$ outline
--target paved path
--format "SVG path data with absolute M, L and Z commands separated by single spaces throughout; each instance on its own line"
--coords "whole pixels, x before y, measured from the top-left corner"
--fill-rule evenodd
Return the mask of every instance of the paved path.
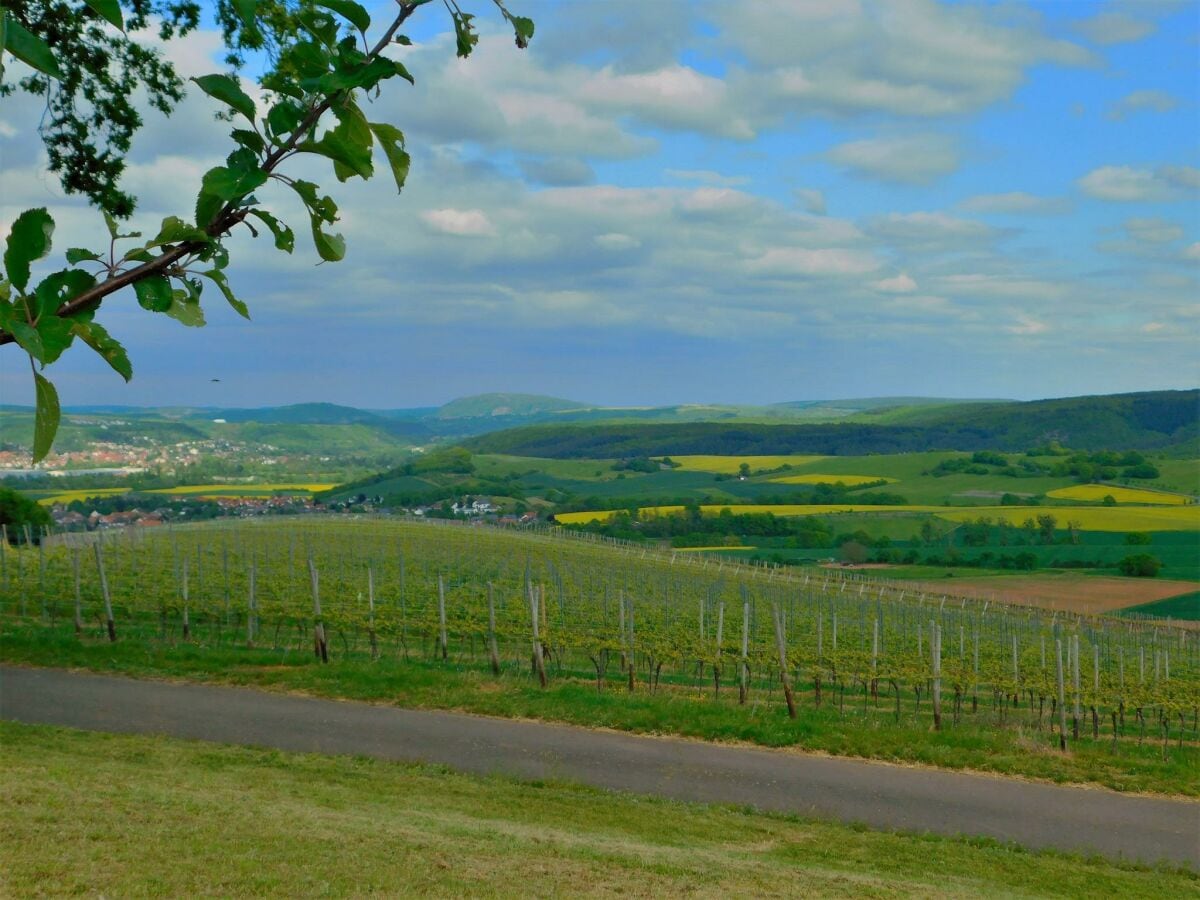
M 602 787 L 692 801 L 731 803 L 892 828 L 948 834 L 984 835 L 1029 846 L 1096 852 L 1112 857 L 1181 862 L 1200 868 L 1200 803 L 1122 795 L 1108 790 L 1052 786 L 977 775 L 590 730 L 581 728 L 280 695 L 250 689 L 142 681 L 53 670 L 0 667 L 0 718 L 112 732 L 164 734 L 187 738 L 318 753 L 366 755 L 388 759 L 441 763 L 470 772 L 568 780 Z

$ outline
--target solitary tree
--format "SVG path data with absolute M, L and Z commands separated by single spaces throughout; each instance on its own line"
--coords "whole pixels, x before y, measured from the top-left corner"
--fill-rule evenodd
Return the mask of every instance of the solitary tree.
M 69 248 L 65 254 L 66 266 L 33 282 L 33 266 L 50 255 L 55 222 L 45 208 L 26 210 L 15 219 L 7 237 L 0 291 L 0 345 L 14 344 L 29 355 L 36 395 L 35 462 L 49 453 L 59 423 L 59 399 L 44 371 L 78 340 L 90 347 L 128 382 L 133 370 L 125 349 L 95 318 L 107 297 L 125 290 L 148 312 L 165 314 L 191 327 L 205 324 L 200 302 L 205 282 L 210 281 L 239 314 L 249 319 L 249 309 L 229 285 L 227 237 L 239 226 L 269 233 L 277 249 L 291 254 L 296 240 L 292 229 L 263 206 L 257 193 L 273 182 L 295 192 L 305 208 L 316 253 L 322 261 L 341 261 L 346 243 L 331 227 L 339 220 L 337 203 L 318 184 L 287 175 L 287 163 L 302 154 L 325 157 L 339 182 L 375 175 L 375 148 L 387 162 L 398 191 L 404 187 L 410 164 L 403 133 L 393 123 L 370 120 L 362 105 L 393 79 L 415 80 L 392 50 L 411 43 L 400 29 L 427 0 L 399 0 L 386 22 L 378 23 L 354 0 L 216 0 L 215 9 L 231 71 L 192 79 L 196 87 L 223 105 L 232 148 L 225 162 L 203 174 L 193 209 L 165 218 L 152 238 L 122 229 L 137 200 L 120 186 L 124 154 L 142 119 L 130 99 L 140 87 L 151 106 L 168 113 L 183 96 L 183 83 L 167 59 L 130 37 L 155 23 L 160 37 L 169 41 L 199 26 L 200 3 L 193 0 L 0 0 L 0 97 L 19 89 L 46 96 L 46 115 L 40 128 L 51 166 L 67 192 L 82 194 L 100 211 L 108 230 L 101 249 Z M 458 57 L 468 57 L 479 39 L 470 15 L 454 0 L 443 0 L 455 30 Z M 502 0 L 492 0 L 522 49 L 533 36 L 533 21 L 509 13 Z M 254 100 L 235 74 L 250 53 L 265 61 L 257 79 L 260 99 Z

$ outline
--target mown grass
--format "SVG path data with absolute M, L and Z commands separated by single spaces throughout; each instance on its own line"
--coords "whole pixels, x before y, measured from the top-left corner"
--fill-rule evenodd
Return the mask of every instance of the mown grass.
M 1036 778 L 1061 783 L 1090 783 L 1124 791 L 1200 796 L 1200 753 L 1189 730 L 1182 748 L 1174 730 L 1165 746 L 1151 726 L 1143 736 L 1131 720 L 1115 751 L 1109 735 L 1072 741 L 1066 754 L 1057 749 L 1057 736 L 1032 724 L 1027 706 L 1005 711 L 1006 726 L 1000 727 L 987 695 L 979 698 L 980 712 L 953 725 L 950 700 L 946 698 L 943 731 L 931 728 L 928 696 L 917 713 L 911 695 L 902 696 L 902 716 L 894 722 L 895 703 L 889 696 L 865 703 L 862 692 L 839 695 L 826 686 L 822 708 L 816 708 L 811 685 L 798 685 L 799 717 L 789 720 L 779 690 L 753 689 L 747 706 L 738 706 L 736 689 L 727 683 L 718 700 L 711 690 L 665 684 L 652 694 L 640 675 L 631 695 L 614 661 L 603 693 L 584 672 L 557 672 L 552 663 L 550 687 L 541 690 L 524 665 L 510 659 L 498 677 L 474 663 L 398 658 L 393 652 L 373 661 L 362 651 L 347 654 L 334 638 L 332 663 L 322 666 L 309 651 L 260 649 L 124 638 L 115 644 L 96 638 L 76 639 L 67 627 L 23 624 L 9 620 L 0 629 L 0 660 L 10 663 L 73 668 L 151 678 L 173 678 L 247 686 L 419 708 L 449 710 L 732 742 Z
M 6 813 L 0 820 L 5 895 L 184 896 L 507 896 L 554 895 L 631 896 L 1094 896 L 1151 897 L 1196 895 L 1199 879 L 1194 872 L 1020 849 L 990 841 L 884 833 L 778 815 L 615 794 L 573 785 L 454 774 L 445 769 L 352 757 L 328 757 L 198 743 L 166 738 L 102 734 L 0 722 L 0 794 Z

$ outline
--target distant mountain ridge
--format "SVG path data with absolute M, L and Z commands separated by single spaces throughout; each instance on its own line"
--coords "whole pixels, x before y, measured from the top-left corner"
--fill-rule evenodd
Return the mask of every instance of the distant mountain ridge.
M 753 455 L 805 453 L 835 455 L 911 452 L 930 450 L 1021 450 L 1054 441 L 1077 450 L 1139 450 L 1190 449 L 1200 441 L 1200 390 L 1149 392 L 1022 402 L 976 403 L 904 408 L 903 416 L 888 424 L 873 424 L 866 415 L 838 422 L 815 424 L 701 423 L 671 424 L 539 425 L 483 435 L 463 443 L 471 451 L 560 458 L 600 458 L 698 454 Z
M 321 402 L 257 408 L 167 406 L 154 408 L 97 405 L 65 408 L 64 427 L 78 438 L 110 439 L 129 433 L 223 434 L 236 427 L 242 436 L 319 449 L 325 435 L 333 440 L 333 429 L 357 428 L 374 445 L 404 449 L 458 441 L 475 448 L 525 455 L 604 457 L 677 453 L 801 453 L 897 452 L 908 449 L 1019 449 L 1052 439 L 1079 449 L 1156 449 L 1200 442 L 1196 424 L 1200 416 L 1200 391 L 1189 390 L 1027 401 L 896 397 L 786 402 L 764 406 L 701 404 L 649 407 L 599 407 L 564 398 L 523 393 L 491 393 L 459 398 L 439 407 L 368 409 Z M 0 421 L 14 435 L 31 435 L 29 407 L 0 406 Z

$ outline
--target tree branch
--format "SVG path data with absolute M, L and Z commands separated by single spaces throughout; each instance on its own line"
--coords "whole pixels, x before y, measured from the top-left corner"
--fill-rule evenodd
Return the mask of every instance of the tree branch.
M 186 255 L 203 250 L 208 245 L 202 242 L 188 241 L 169 248 L 153 260 L 109 278 L 78 295 L 58 308 L 54 314 L 58 317 L 68 317 L 83 311 L 97 308 L 106 296 L 143 279 L 160 274 Z M 265 158 L 262 169 L 269 175 L 298 144 L 301 139 L 347 91 L 341 90 L 328 96 L 312 108 L 288 139 Z M 214 238 L 226 234 L 247 215 L 247 210 L 230 204 L 224 208 L 204 230 Z M 399 13 L 367 56 L 376 58 L 391 42 L 398 28 L 413 14 L 420 2 L 399 2 Z M 14 343 L 16 337 L 0 329 L 0 345 Z

